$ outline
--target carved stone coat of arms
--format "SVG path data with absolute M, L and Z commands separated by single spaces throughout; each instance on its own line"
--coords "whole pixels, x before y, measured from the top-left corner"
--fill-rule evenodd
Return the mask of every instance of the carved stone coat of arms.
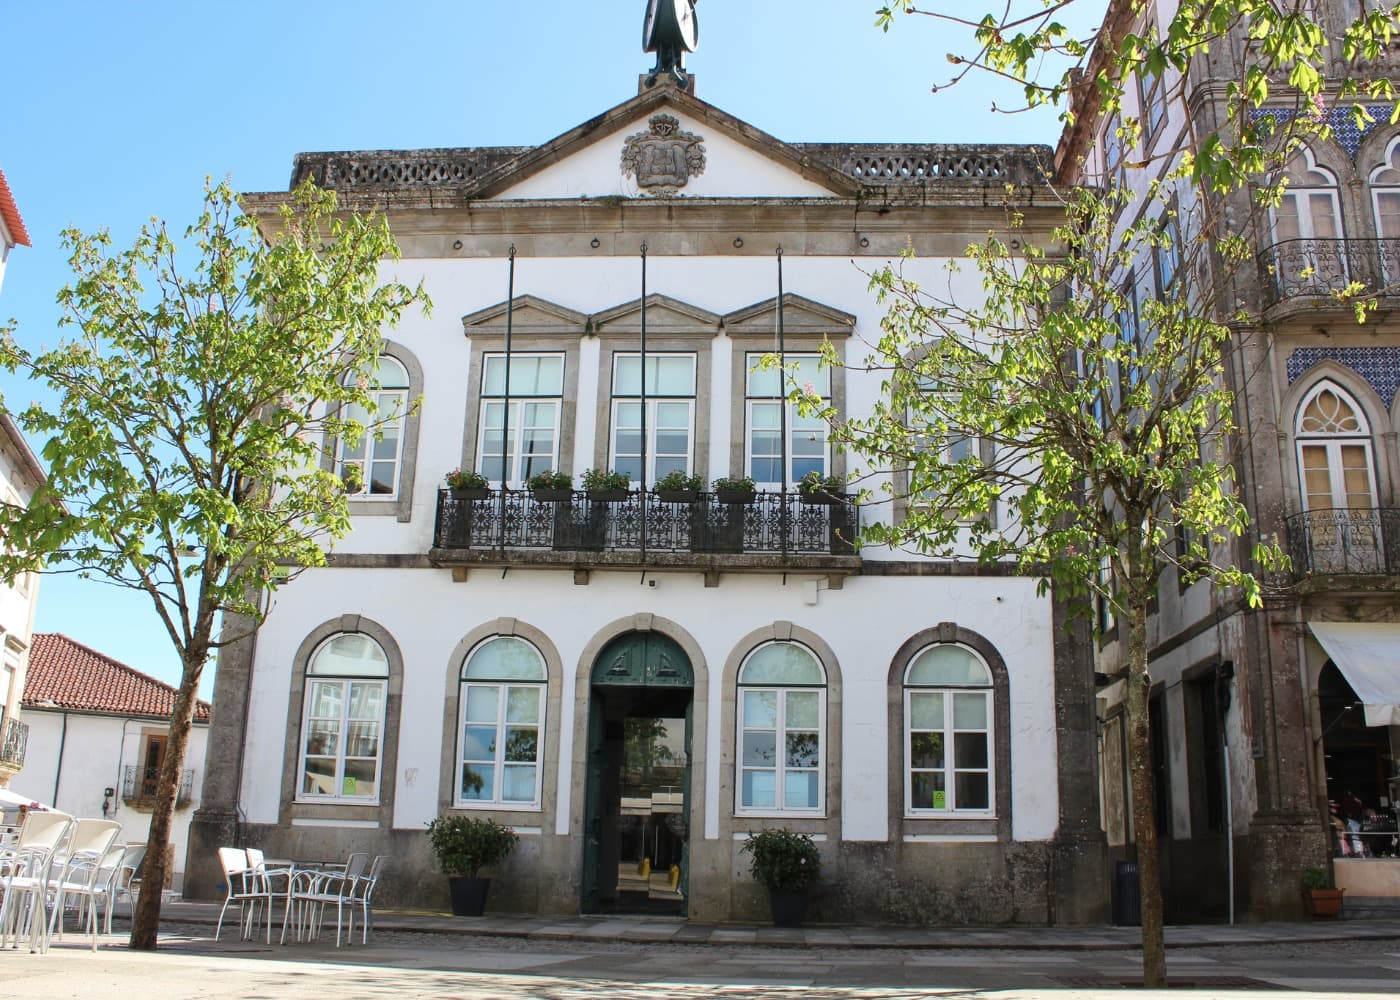
M 700 136 L 681 130 L 679 120 L 671 115 L 657 114 L 648 119 L 649 131 L 636 133 L 626 138 L 621 157 L 622 172 L 626 176 L 635 176 L 638 186 L 650 193 L 664 195 L 673 194 L 693 177 L 702 174 L 706 163 L 705 150 Z

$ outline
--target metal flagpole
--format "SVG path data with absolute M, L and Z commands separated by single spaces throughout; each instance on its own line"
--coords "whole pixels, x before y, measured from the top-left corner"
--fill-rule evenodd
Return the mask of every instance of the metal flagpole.
M 640 352 L 640 406 L 641 458 L 639 480 L 639 501 L 641 509 L 641 525 L 640 548 L 642 559 L 645 560 L 647 544 L 647 496 L 646 492 L 648 451 L 647 442 L 648 423 L 647 419 L 646 348 L 646 329 L 647 285 L 646 281 L 647 245 L 644 241 L 640 247 L 641 271 Z
M 789 515 L 787 483 L 788 467 L 788 440 L 786 402 L 784 389 L 785 369 L 785 341 L 783 295 L 783 273 L 782 269 L 783 249 L 779 244 L 776 249 L 777 267 L 777 323 L 778 349 L 780 368 L 778 375 L 780 423 L 780 450 L 781 464 L 780 479 L 781 525 L 781 549 L 783 556 L 788 553 Z
M 508 251 L 508 289 L 505 340 L 505 365 L 502 425 L 502 472 L 499 517 L 500 551 L 504 559 L 506 543 L 506 516 L 510 453 L 509 434 L 510 424 L 512 348 L 513 294 L 516 248 L 512 242 Z

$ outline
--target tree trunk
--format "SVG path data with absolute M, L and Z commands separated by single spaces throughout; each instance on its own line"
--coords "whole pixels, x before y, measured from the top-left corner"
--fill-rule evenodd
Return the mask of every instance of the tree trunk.
M 1127 680 L 1128 766 L 1131 790 L 1132 827 L 1137 850 L 1141 906 L 1141 930 L 1144 988 L 1163 988 L 1166 984 L 1163 908 L 1151 749 L 1150 718 L 1148 707 L 1151 680 L 1147 667 L 1146 626 L 1149 593 L 1145 586 L 1130 583 L 1124 609 L 1128 618 Z
M 159 778 L 154 811 L 151 817 L 145 859 L 143 865 L 142 886 L 133 920 L 129 948 L 139 950 L 153 950 L 157 947 L 160 913 L 165 881 L 170 830 L 187 753 L 187 746 L 197 699 L 198 687 L 207 652 L 202 650 L 197 656 L 192 650 L 186 653 L 181 684 L 177 694 L 170 722 L 168 743 Z

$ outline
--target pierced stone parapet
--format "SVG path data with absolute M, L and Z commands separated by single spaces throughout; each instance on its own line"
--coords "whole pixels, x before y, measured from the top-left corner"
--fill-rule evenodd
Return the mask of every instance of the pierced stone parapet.
M 345 191 L 350 190 L 473 189 L 480 179 L 502 164 L 530 151 L 532 147 L 484 147 L 480 148 L 319 153 L 301 153 L 295 157 L 291 187 L 308 178 L 321 187 Z

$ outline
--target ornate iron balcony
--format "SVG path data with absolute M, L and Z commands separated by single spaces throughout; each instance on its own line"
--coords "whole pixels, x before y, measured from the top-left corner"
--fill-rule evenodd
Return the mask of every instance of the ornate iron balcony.
M 628 491 L 608 500 L 584 491 L 565 491 L 548 500 L 527 490 L 506 490 L 503 512 L 500 492 L 491 490 L 483 499 L 459 499 L 447 490 L 439 490 L 434 540 L 436 549 L 494 550 L 550 550 L 575 552 L 730 553 L 745 554 L 852 555 L 859 526 L 859 509 L 847 499 L 824 504 L 809 502 L 796 493 L 756 493 L 746 502 L 728 502 L 715 493 L 695 493 L 682 500 L 665 500 L 654 494 Z
M 130 806 L 153 805 L 157 794 L 161 768 L 135 765 L 126 765 L 123 769 L 122 800 Z M 177 808 L 189 804 L 190 800 L 194 773 L 192 769 L 186 769 L 181 772 L 176 802 Z
M 0 763 L 16 769 L 22 768 L 25 760 L 29 728 L 27 723 L 11 718 L 5 720 L 3 731 L 3 739 L 0 739 Z
M 1371 293 L 1383 292 L 1400 283 L 1400 239 L 1335 239 L 1288 239 L 1267 248 L 1258 256 L 1263 305 L 1267 308 L 1289 299 L 1327 297 L 1356 281 Z
M 1337 508 L 1313 510 L 1291 516 L 1287 520 L 1288 543 L 1295 576 L 1302 577 L 1312 575 L 1391 575 L 1400 573 L 1400 509 L 1353 509 Z

